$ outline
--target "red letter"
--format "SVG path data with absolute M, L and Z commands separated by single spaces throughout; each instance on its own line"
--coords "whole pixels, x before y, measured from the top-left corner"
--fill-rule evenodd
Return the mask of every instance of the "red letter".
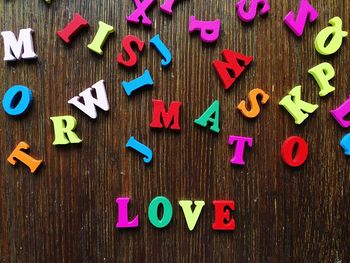
M 179 112 L 181 104 L 181 102 L 175 101 L 171 102 L 168 113 L 165 109 L 164 102 L 161 100 L 153 100 L 152 99 L 154 108 L 153 109 L 153 116 L 151 124 L 150 122 L 150 127 L 153 128 L 163 128 L 163 126 L 161 122 L 161 116 L 165 127 L 168 129 L 173 119 L 173 124 L 170 128 L 170 129 L 175 130 L 180 130 L 179 121 Z
M 246 56 L 242 54 L 234 52 L 230 50 L 225 49 L 222 53 L 224 59 L 228 62 L 224 62 L 219 60 L 214 60 L 213 65 L 216 70 L 226 89 L 230 88 L 239 76 L 241 75 L 245 68 L 247 66 L 253 61 L 253 57 L 251 56 Z M 231 76 L 230 72 L 233 72 L 233 76 Z
M 57 34 L 65 43 L 70 44 L 70 39 L 79 32 L 82 28 L 87 27 L 88 27 L 88 22 L 77 13 L 74 16 L 73 20 L 63 29 L 62 30 L 57 32 Z
M 231 216 L 231 212 L 235 210 L 234 201 L 220 200 L 214 200 L 213 203 L 215 211 L 215 220 L 213 224 L 212 223 L 212 228 L 215 230 L 234 230 L 235 228 L 235 221 Z
M 122 40 L 122 44 L 123 48 L 129 57 L 129 60 L 126 61 L 123 57 L 122 53 L 119 53 L 117 58 L 117 62 L 127 67 L 131 67 L 136 65 L 137 63 L 137 58 L 136 54 L 132 48 L 131 46 L 134 42 L 136 44 L 137 48 L 140 52 L 143 50 L 145 43 L 146 42 L 142 41 L 137 37 L 132 35 L 128 35 Z
M 304 139 L 300 137 L 296 136 L 292 136 L 287 139 L 282 145 L 281 149 L 281 153 L 283 161 L 290 166 L 294 167 L 298 167 L 302 165 L 306 160 L 308 155 L 308 146 Z M 296 153 L 294 159 L 293 156 L 293 151 L 294 147 L 297 147 Z

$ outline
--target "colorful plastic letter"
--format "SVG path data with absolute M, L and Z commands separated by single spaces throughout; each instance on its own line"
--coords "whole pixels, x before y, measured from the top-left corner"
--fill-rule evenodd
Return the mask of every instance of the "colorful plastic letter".
M 201 213 L 203 206 L 204 208 L 205 202 L 203 201 L 194 201 L 195 207 L 196 208 L 192 211 L 191 205 L 192 207 L 193 203 L 191 200 L 182 200 L 178 202 L 180 203 L 179 204 L 182 208 L 186 221 L 187 225 L 189 230 L 192 231 L 196 225 L 196 224 Z
M 246 142 L 249 147 L 252 147 L 253 143 L 253 138 L 249 137 L 242 137 L 231 135 L 230 135 L 228 140 L 228 144 L 231 145 L 233 145 L 236 141 L 236 145 L 234 154 L 230 161 L 232 163 L 230 164 L 239 165 L 244 165 L 245 163 L 244 159 L 243 159 L 245 147 Z
M 147 17 L 146 12 L 149 7 L 157 1 L 155 0 L 143 0 L 141 3 L 141 0 L 134 0 L 136 8 L 130 15 L 126 17 L 126 20 L 131 23 L 140 23 L 140 19 L 141 17 L 141 22 L 143 25 L 150 26 L 152 25 L 152 21 Z
M 111 26 L 101 21 L 99 21 L 99 28 L 93 40 L 87 47 L 94 52 L 100 55 L 102 55 L 103 54 L 102 47 L 110 34 L 114 32 L 114 28 Z
M 161 196 L 157 196 L 150 202 L 148 210 L 148 217 L 150 222 L 154 227 L 159 228 L 163 228 L 167 226 L 170 222 L 172 218 L 173 211 L 172 206 L 169 200 L 165 197 Z M 164 206 L 163 207 L 163 215 L 161 219 L 159 219 L 158 214 L 158 210 L 160 205 Z
M 212 63 L 217 72 L 220 78 L 224 85 L 226 90 L 230 88 L 234 83 L 236 80 L 242 73 L 249 64 L 253 61 L 253 57 L 244 55 L 230 50 L 224 49 L 226 50 L 223 50 L 222 54 L 224 58 L 227 62 L 216 60 Z M 233 76 L 231 76 L 231 71 L 233 74 Z
M 343 40 L 343 38 L 347 36 L 348 32 L 342 30 L 342 22 L 341 18 L 337 17 L 333 17 L 329 22 L 330 26 L 320 31 L 315 40 L 315 48 L 319 54 L 324 55 L 330 55 L 336 53 L 340 48 L 342 44 Z
M 220 132 L 219 124 L 220 116 L 220 104 L 218 100 L 215 100 L 212 104 L 199 118 L 194 121 L 194 123 L 203 127 L 207 127 L 208 126 L 208 122 L 212 122 L 213 123 L 211 127 L 210 128 L 211 131 L 218 133 Z M 213 116 L 214 114 L 214 118 Z
M 31 90 L 24 86 L 20 85 L 16 85 L 7 90 L 4 96 L 2 103 L 4 110 L 8 115 L 15 116 L 19 116 L 24 114 L 29 108 L 32 102 L 32 94 Z
M 14 150 L 10 155 L 7 160 L 10 164 L 15 165 L 17 162 L 17 160 L 21 161 L 23 163 L 27 166 L 28 166 L 32 174 L 33 173 L 34 173 L 40 165 L 42 162 L 42 160 L 37 160 L 33 158 L 24 152 L 23 150 L 28 150 L 30 147 L 27 143 L 22 141 L 22 142 L 19 143 Z
M 350 127 L 350 121 L 344 119 L 350 112 L 350 96 L 345 102 L 336 109 L 330 111 L 332 115 L 336 120 L 343 128 L 347 128 Z
M 173 11 L 172 8 L 175 1 L 176 0 L 165 0 L 165 2 L 160 6 L 160 10 L 170 15 L 171 15 Z
M 329 81 L 335 77 L 335 71 L 333 67 L 330 63 L 324 62 L 314 67 L 307 72 L 312 75 L 318 84 L 318 85 L 320 89 L 319 96 L 323 97 L 327 95 L 335 90 L 335 87 L 331 86 L 329 82 Z
M 250 22 L 254 20 L 257 14 L 259 5 L 262 5 L 262 9 L 260 11 L 260 15 L 264 15 L 267 14 L 270 10 L 270 6 L 268 2 L 268 0 L 252 0 L 249 10 L 246 6 L 245 8 L 247 0 L 240 0 L 236 5 L 238 17 L 243 21 L 246 22 Z
M 306 114 L 308 113 L 312 113 L 318 108 L 318 104 L 311 104 L 301 100 L 301 86 L 296 86 L 296 87 L 292 89 L 289 93 L 289 95 L 285 96 L 279 103 L 279 105 L 283 106 L 293 117 L 295 121 L 296 124 L 301 124 L 304 120 L 308 118 L 309 114 Z
M 172 56 L 170 51 L 166 45 L 164 44 L 160 38 L 159 34 L 155 35 L 150 41 L 150 44 L 156 48 L 158 52 L 162 55 L 163 59 L 162 58 L 161 63 L 162 67 L 168 67 L 172 61 Z
M 196 20 L 195 16 L 191 16 L 190 18 L 189 25 L 189 32 L 191 33 L 195 31 L 200 31 L 200 37 L 202 41 L 207 43 L 211 43 L 215 42 L 219 38 L 220 32 L 220 19 L 217 19 L 213 21 L 202 21 Z
M 54 126 L 55 138 L 53 145 L 61 145 L 81 143 L 82 141 L 76 134 L 74 131 L 76 127 L 77 123 L 77 120 L 72 116 L 57 116 L 55 117 L 49 117 L 52 121 Z
M 109 103 L 108 101 L 104 83 L 104 80 L 100 80 L 89 88 L 88 88 L 80 93 L 79 96 L 75 96 L 67 102 L 75 106 L 89 116 L 91 118 L 96 120 L 97 116 L 96 106 L 105 111 L 109 111 Z M 94 91 L 96 95 L 96 99 L 93 95 Z M 83 102 L 81 102 L 82 100 L 83 98 Z
M 179 119 L 179 115 L 181 104 L 181 102 L 175 101 L 171 102 L 168 112 L 166 111 L 164 103 L 162 100 L 154 100 L 156 99 L 152 100 L 153 104 L 153 108 L 152 121 L 150 124 L 151 129 L 152 128 L 163 128 L 163 123 L 162 125 L 161 119 L 162 119 L 165 127 L 174 130 L 180 130 Z M 169 125 L 173 123 L 171 126 Z
M 88 21 L 81 17 L 79 13 L 75 13 L 75 14 L 72 21 L 63 29 L 57 32 L 57 34 L 65 43 L 70 44 L 71 42 L 71 38 L 74 36 L 82 29 L 89 26 Z
M 131 136 L 128 141 L 126 145 L 126 148 L 131 148 L 145 156 L 143 159 L 144 163 L 149 163 L 152 161 L 153 155 L 152 150 L 143 144 L 138 141 L 132 136 Z
M 249 101 L 251 105 L 251 109 L 249 110 L 247 110 L 246 103 L 245 101 L 241 101 L 237 107 L 245 117 L 250 118 L 254 118 L 258 116 L 260 112 L 260 107 L 257 98 L 259 96 L 261 96 L 261 102 L 262 104 L 266 104 L 269 99 L 269 95 L 265 93 L 262 89 L 254 89 L 250 91 L 248 95 Z
M 20 60 L 21 58 L 25 59 L 29 59 L 38 58 L 34 50 L 32 32 L 33 34 L 34 30 L 30 28 L 25 29 L 21 29 L 19 34 L 18 41 L 17 41 L 16 37 L 12 31 L 6 31 L 0 32 L 4 40 L 4 61 L 11 61 Z
M 315 21 L 318 17 L 319 16 L 318 12 L 314 8 L 308 1 L 309 0 L 301 0 L 299 5 L 299 9 L 296 17 L 293 11 L 289 12 L 284 19 L 284 23 L 294 32 L 296 36 L 300 37 L 303 34 L 306 22 L 308 21 L 311 23 Z
M 118 220 L 116 226 L 116 228 L 135 228 L 139 226 L 139 224 L 138 215 L 137 215 L 130 221 L 129 222 L 128 211 L 128 204 L 130 200 L 130 198 L 128 197 L 123 197 L 121 198 L 116 198 L 116 202 L 118 205 Z
M 298 167 L 302 165 L 306 160 L 308 155 L 308 145 L 304 139 L 300 137 L 296 136 L 292 136 L 285 140 L 281 148 L 281 154 L 283 161 L 287 164 L 292 167 Z M 296 146 L 296 152 L 294 158 L 293 155 L 293 151 Z
M 212 225 L 212 229 L 215 230 L 234 230 L 236 226 L 234 218 L 230 214 L 235 210 L 235 206 L 234 201 L 224 200 L 215 200 L 213 201 L 214 209 L 214 213 L 215 217 L 214 222 Z
M 141 76 L 129 82 L 122 81 L 122 85 L 127 95 L 129 96 L 135 91 L 148 86 L 152 86 L 154 83 L 149 71 L 147 70 L 145 70 L 144 74 Z
M 117 58 L 117 62 L 127 67 L 132 67 L 136 65 L 138 60 L 136 54 L 132 48 L 131 45 L 135 43 L 139 52 L 142 52 L 144 48 L 145 42 L 140 40 L 139 38 L 133 35 L 128 35 L 122 40 L 122 44 L 123 48 L 129 57 L 129 60 L 125 60 L 122 53 L 119 53 Z
M 348 134 L 344 136 L 340 142 L 340 146 L 344 149 L 344 154 L 350 156 L 350 133 L 348 133 Z

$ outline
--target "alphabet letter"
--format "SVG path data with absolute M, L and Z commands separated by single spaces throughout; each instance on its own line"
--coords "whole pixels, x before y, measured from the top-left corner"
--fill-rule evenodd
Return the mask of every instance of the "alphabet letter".
M 77 124 L 77 120 L 72 116 L 58 116 L 54 117 L 50 117 L 54 125 L 55 139 L 53 143 L 53 145 L 64 145 L 72 143 L 81 143 L 82 141 L 76 134 L 73 129 L 75 129 Z
M 245 163 L 245 161 L 243 159 L 244 151 L 245 147 L 245 143 L 247 143 L 249 147 L 252 147 L 253 143 L 253 138 L 249 137 L 243 137 L 235 136 L 231 135 L 230 137 L 229 135 L 228 143 L 229 145 L 233 145 L 235 141 L 236 142 L 236 146 L 234 154 L 231 160 L 230 159 L 231 164 L 244 165 Z
M 34 173 L 40 165 L 42 162 L 42 160 L 37 160 L 33 158 L 24 152 L 23 150 L 26 150 L 30 148 L 30 146 L 25 142 L 20 142 L 16 147 L 9 157 L 8 157 L 7 161 L 13 165 L 15 165 L 17 162 L 18 159 L 20 161 L 30 168 L 31 173 Z
M 117 197 L 116 202 L 118 205 L 118 221 L 116 225 L 116 228 L 135 228 L 139 226 L 138 214 L 135 217 L 132 221 L 129 221 L 128 216 L 128 204 L 130 200 L 129 196 L 124 198 L 118 198 Z
M 331 113 L 332 115 L 343 128 L 347 128 L 350 127 L 350 121 L 348 121 L 344 119 L 350 112 L 350 96 L 343 104 L 336 109 L 335 110 L 331 110 Z
M 173 211 L 172 210 L 172 206 L 169 200 L 166 198 L 162 196 L 157 196 L 159 197 L 154 198 L 149 205 L 148 212 L 148 217 L 150 222 L 154 227 L 159 228 L 163 228 L 167 226 L 170 222 L 172 218 Z M 163 214 L 162 219 L 159 219 L 158 214 L 158 209 L 161 204 L 163 207 Z
M 335 71 L 332 65 L 326 62 L 318 65 L 309 70 L 308 72 L 314 77 L 320 88 L 319 96 L 323 97 L 327 95 L 335 90 L 335 87 L 331 86 L 329 82 L 331 79 L 335 77 Z
M 130 96 L 132 92 L 147 86 L 152 86 L 154 83 L 149 71 L 147 70 L 145 70 L 144 74 L 141 76 L 129 82 L 122 81 L 122 85 L 127 95 Z
M 262 5 L 262 8 L 260 12 L 260 15 L 264 15 L 268 13 L 270 11 L 270 7 L 268 1 L 269 0 L 252 0 L 251 6 L 250 7 L 248 11 L 245 11 L 245 7 L 247 0 L 241 0 L 236 4 L 237 12 L 237 13 L 240 19 L 245 22 L 249 22 L 253 21 L 257 14 L 257 10 L 259 5 Z
M 241 101 L 239 105 L 237 107 L 245 117 L 249 118 L 253 118 L 257 117 L 260 112 L 260 108 L 257 98 L 259 95 L 262 96 L 261 102 L 262 104 L 266 104 L 269 99 L 269 95 L 264 92 L 263 90 L 259 89 L 254 89 L 250 91 L 248 96 L 251 106 L 251 110 L 249 111 L 247 110 L 245 101 Z
M 211 106 L 203 113 L 201 117 L 195 120 L 194 123 L 203 127 L 207 127 L 208 126 L 208 122 L 212 122 L 213 124 L 210 128 L 211 131 L 218 133 L 220 132 L 219 124 L 220 114 L 220 104 L 218 100 L 215 100 Z M 211 117 L 214 115 L 214 118 Z
M 19 116 L 25 113 L 29 108 L 32 102 L 32 94 L 31 90 L 24 86 L 18 85 L 16 85 L 7 90 L 4 96 L 2 103 L 4 110 L 8 115 L 15 116 Z
M 72 21 L 63 29 L 57 32 L 57 34 L 65 43 L 70 44 L 71 42 L 71 38 L 77 34 L 80 30 L 86 27 L 88 27 L 88 22 L 82 17 L 81 17 L 79 13 L 76 13 L 74 16 Z
M 102 47 L 110 34 L 114 32 L 114 28 L 111 26 L 101 21 L 99 21 L 99 28 L 93 40 L 87 47 L 94 52 L 100 55 L 102 55 L 103 54 Z
M 202 209 L 205 204 L 205 202 L 203 201 L 194 201 L 195 207 L 194 211 L 192 211 L 191 207 L 193 204 L 193 202 L 189 200 L 181 200 L 180 202 L 179 200 L 179 204 L 182 208 L 189 230 L 192 231 L 194 228 L 196 224 L 201 213 Z
M 122 40 L 122 44 L 123 48 L 129 57 L 129 60 L 127 61 L 124 59 L 122 53 L 119 53 L 117 58 L 117 62 L 127 67 L 132 67 L 136 65 L 137 63 L 137 58 L 136 54 L 133 50 L 131 46 L 131 44 L 135 43 L 139 52 L 142 52 L 143 48 L 144 48 L 145 42 L 140 40 L 138 37 L 132 35 L 128 35 Z
M 163 58 L 161 61 L 162 68 L 163 67 L 168 67 L 170 64 L 172 60 L 172 56 L 169 49 L 167 47 L 162 41 L 160 38 L 159 34 L 155 35 L 150 41 L 150 44 L 153 45 L 162 56 Z
M 218 200 L 214 200 L 213 202 L 215 214 L 215 219 L 213 224 L 212 225 L 212 229 L 217 230 L 234 230 L 235 228 L 235 221 L 233 217 L 231 216 L 231 212 L 235 210 L 235 208 L 234 201 Z
M 151 124 L 150 122 L 150 127 L 153 128 L 163 128 L 163 124 L 161 122 L 161 117 L 163 120 L 164 126 L 168 129 L 170 125 L 173 120 L 173 124 L 170 128 L 170 129 L 175 130 L 180 130 L 179 119 L 179 113 L 181 105 L 181 102 L 175 101 L 171 102 L 168 113 L 167 111 L 166 113 L 164 102 L 161 100 L 152 100 L 153 104 L 153 116 Z
M 126 18 L 127 21 L 131 23 L 140 23 L 140 18 L 142 18 L 141 22 L 143 25 L 150 26 L 152 25 L 152 21 L 148 18 L 146 14 L 146 10 L 153 4 L 157 1 L 155 0 L 145 0 L 141 2 L 141 0 L 134 0 L 136 7 L 136 8 L 133 13 L 132 13 L 127 17 Z
M 216 41 L 219 37 L 220 31 L 220 19 L 219 19 L 212 21 L 202 21 L 196 20 L 195 16 L 191 16 L 190 18 L 189 27 L 189 32 L 191 33 L 196 30 L 200 31 L 200 37 L 203 42 L 211 43 Z
M 152 150 L 143 144 L 138 141 L 132 136 L 131 136 L 126 145 L 126 148 L 131 148 L 140 153 L 144 155 L 143 161 L 146 163 L 150 163 L 153 157 Z
M 292 136 L 287 139 L 282 145 L 281 149 L 281 153 L 283 161 L 290 166 L 294 167 L 298 167 L 302 165 L 306 160 L 308 155 L 308 146 L 306 142 L 303 138 L 296 136 Z M 293 156 L 293 151 L 294 147 L 297 147 L 296 153 L 294 159 Z

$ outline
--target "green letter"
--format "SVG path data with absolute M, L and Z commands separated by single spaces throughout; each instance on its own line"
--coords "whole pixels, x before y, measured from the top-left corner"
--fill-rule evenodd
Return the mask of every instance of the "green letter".
M 286 96 L 280 101 L 279 105 L 281 105 L 292 115 L 295 120 L 295 124 L 300 124 L 310 115 L 306 113 L 312 113 L 318 108 L 318 104 L 311 104 L 301 100 L 301 86 L 296 86 L 296 87 L 292 89 L 289 93 L 290 94 Z
M 151 202 L 148 209 L 148 217 L 151 224 L 157 228 L 163 228 L 167 226 L 170 222 L 172 218 L 172 206 L 169 200 L 166 198 L 162 196 L 157 196 L 159 197 L 154 198 Z M 158 211 L 159 205 L 163 205 L 163 212 L 162 219 L 159 219 L 158 215 Z
M 196 207 L 195 208 L 193 212 L 192 211 L 191 207 L 193 203 L 192 201 L 188 200 L 183 200 L 179 201 L 179 204 L 182 208 L 189 230 L 192 231 L 194 228 L 197 222 L 203 207 L 205 204 L 205 202 L 203 201 L 195 201 L 194 203 Z
M 318 65 L 308 71 L 315 79 L 317 82 L 320 88 L 319 96 L 323 97 L 332 92 L 335 90 L 335 87 L 331 86 L 329 82 L 335 75 L 335 71 L 332 65 L 326 62 Z
M 219 123 L 219 119 L 220 113 L 219 115 L 220 108 L 220 104 L 218 100 L 215 100 L 211 106 L 204 112 L 202 116 L 194 121 L 194 123 L 199 125 L 203 127 L 207 127 L 208 123 L 208 122 L 212 122 L 213 124 L 210 128 L 211 131 L 218 133 L 220 132 Z M 213 114 L 215 116 L 212 118 Z
M 77 120 L 72 116 L 59 116 L 55 117 L 50 117 L 54 125 L 55 139 L 53 143 L 53 145 L 65 145 L 71 143 L 81 143 L 82 141 L 76 134 L 73 130 L 75 129 L 77 124 Z

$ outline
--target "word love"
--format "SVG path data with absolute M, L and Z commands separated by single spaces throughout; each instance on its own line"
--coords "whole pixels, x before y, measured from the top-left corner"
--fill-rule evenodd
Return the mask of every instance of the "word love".
M 171 222 L 173 215 L 173 207 L 170 201 L 166 197 L 160 196 L 156 196 L 150 203 L 148 207 L 148 221 L 156 228 L 161 229 L 167 227 Z M 235 203 L 231 200 L 213 200 L 214 212 L 214 221 L 212 224 L 212 230 L 231 231 L 236 228 L 236 224 L 233 215 L 235 208 Z M 205 203 L 203 200 L 196 201 L 186 200 L 180 200 L 178 203 L 182 209 L 189 231 L 193 231 L 197 223 Z M 118 206 L 118 218 L 116 228 L 120 229 L 131 228 L 137 228 L 140 224 L 138 215 L 135 215 L 131 220 L 128 211 L 128 205 L 130 201 L 130 197 L 117 197 L 116 202 Z M 161 217 L 159 214 L 161 207 L 163 211 Z

